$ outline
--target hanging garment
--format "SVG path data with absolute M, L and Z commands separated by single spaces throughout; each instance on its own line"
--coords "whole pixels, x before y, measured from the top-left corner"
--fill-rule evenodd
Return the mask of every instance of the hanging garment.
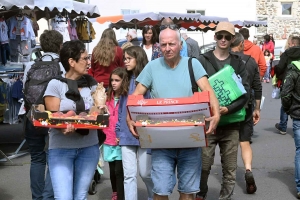
M 4 67 L 9 59 L 10 61 L 10 47 L 8 43 L 3 43 L 5 44 L 0 44 L 1 48 L 1 60 L 3 66 L 4 64 Z
M 17 35 L 15 39 L 11 39 L 10 42 L 11 51 L 10 53 L 11 57 L 11 61 L 14 62 L 19 62 L 21 57 L 21 56 L 25 55 L 23 56 L 29 55 L 30 51 L 30 47 L 28 45 L 28 41 L 26 40 L 21 41 L 21 36 Z
M 0 38 L 1 44 L 4 44 L 9 42 L 8 33 L 8 27 L 5 21 L 1 18 L 0 21 Z
M 80 18 L 76 20 L 76 27 L 77 33 L 79 40 L 80 40 L 85 43 L 88 43 L 93 42 L 91 41 L 96 38 L 95 37 L 96 34 L 91 22 L 90 22 L 86 19 L 85 18 L 81 19 Z
M 69 35 L 71 40 L 78 40 L 78 38 L 76 28 L 76 23 L 71 19 L 69 20 L 68 21 L 68 29 Z
M 70 38 L 68 30 L 68 26 L 67 19 L 64 17 L 60 17 L 56 16 L 55 18 L 51 20 L 52 31 L 53 30 L 55 30 L 59 32 L 63 35 L 63 42 L 70 41 Z
M 9 38 L 15 40 L 18 34 L 21 38 L 21 41 L 29 40 L 33 40 L 35 39 L 35 35 L 30 21 L 26 16 L 21 16 L 23 17 L 13 17 L 9 18 Z

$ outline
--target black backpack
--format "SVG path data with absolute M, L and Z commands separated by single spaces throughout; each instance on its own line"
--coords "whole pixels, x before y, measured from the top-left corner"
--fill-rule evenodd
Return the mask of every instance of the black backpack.
M 33 103 L 34 104 L 42 104 L 44 103 L 43 98 L 44 93 L 47 87 L 49 81 L 55 77 L 60 76 L 61 76 L 62 72 L 60 68 L 59 59 L 59 58 L 55 59 L 50 55 L 45 55 L 40 58 L 36 59 L 35 62 L 28 71 L 24 89 L 25 104 L 25 108 L 27 112 L 29 111 Z M 43 61 L 42 58 L 44 57 L 47 56 L 51 57 L 51 61 Z

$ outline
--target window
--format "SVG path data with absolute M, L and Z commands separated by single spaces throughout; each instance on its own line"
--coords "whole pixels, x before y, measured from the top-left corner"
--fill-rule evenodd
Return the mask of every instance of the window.
M 187 10 L 187 13 L 200 13 L 201 15 L 205 15 L 205 10 Z
M 130 14 L 140 13 L 139 12 L 139 10 L 123 9 L 121 9 L 121 14 L 125 15 Z
M 292 4 L 294 3 L 281 3 L 282 9 L 282 13 L 280 14 L 285 15 L 292 15 Z

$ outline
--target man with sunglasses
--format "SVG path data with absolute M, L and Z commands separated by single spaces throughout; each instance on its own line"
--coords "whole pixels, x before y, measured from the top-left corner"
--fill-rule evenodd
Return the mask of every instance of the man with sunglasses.
M 133 95 L 145 94 L 149 88 L 152 98 L 176 98 L 193 96 L 188 66 L 188 62 L 189 58 L 180 56 L 180 50 L 182 45 L 179 31 L 172 25 L 164 25 L 160 33 L 159 38 L 160 48 L 164 56 L 151 61 L 147 64 L 136 80 L 138 83 Z M 177 166 L 178 189 L 180 196 L 180 200 L 194 200 L 194 194 L 199 191 L 199 183 L 201 171 L 201 148 L 174 148 L 170 149 L 152 149 L 152 167 L 151 176 L 154 186 L 153 190 L 154 194 L 154 200 L 167 200 L 173 189 L 176 184 L 176 168 Z M 210 97 L 210 103 L 213 115 L 205 120 L 211 122 L 206 134 L 214 132 L 220 118 L 218 101 L 207 79 L 205 71 L 197 59 L 193 58 L 192 65 L 194 73 L 194 77 L 199 87 L 202 91 L 209 91 Z M 134 122 L 130 120 L 128 114 L 127 123 L 129 128 L 133 135 L 138 138 L 138 134 L 134 130 Z
M 173 30 L 178 30 L 178 26 L 175 24 L 174 23 L 172 19 L 168 18 L 164 18 L 161 23 L 160 29 L 161 31 L 167 28 L 169 28 Z M 182 45 L 180 51 L 180 56 L 184 57 L 188 57 L 189 56 L 188 53 L 188 49 L 186 41 L 181 37 L 180 37 Z
M 214 161 L 215 150 L 217 145 L 219 145 L 220 151 L 223 175 L 222 179 L 221 190 L 219 196 L 220 200 L 230 200 L 234 189 L 236 177 L 237 160 L 237 156 L 239 141 L 239 136 L 240 122 L 218 126 L 214 134 L 207 134 L 208 146 L 203 148 L 202 149 L 202 170 L 200 184 L 200 191 L 197 195 L 196 200 L 202 200 L 206 198 L 208 190 L 208 179 L 212 165 Z M 233 24 L 226 22 L 220 22 L 216 28 L 214 38 L 216 42 L 216 49 L 208 52 L 200 56 L 200 61 L 209 76 L 213 75 L 220 70 L 227 64 L 231 65 L 235 71 L 235 73 L 241 77 L 243 85 L 247 93 L 238 98 L 236 101 L 227 106 L 220 106 L 219 111 L 221 116 L 234 113 L 242 109 L 249 99 L 249 87 L 247 74 L 245 66 L 243 62 L 239 56 L 230 53 L 230 46 L 234 39 L 235 32 Z

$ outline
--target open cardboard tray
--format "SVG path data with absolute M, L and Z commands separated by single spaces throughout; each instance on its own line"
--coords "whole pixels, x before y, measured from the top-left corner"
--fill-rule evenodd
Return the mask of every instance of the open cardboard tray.
M 109 117 L 110 115 L 108 110 L 106 106 L 103 108 L 105 109 L 104 114 L 100 114 L 96 116 L 95 120 L 87 120 L 83 118 L 74 118 L 70 117 L 64 118 L 50 118 L 49 115 L 48 111 L 45 110 L 44 105 L 33 105 L 31 109 L 31 117 L 34 126 L 42 127 L 55 128 L 66 128 L 68 124 L 72 124 L 75 128 L 80 129 L 103 129 L 108 127 L 109 125 Z M 95 111 L 96 111 L 100 113 L 100 111 L 97 107 L 93 107 L 88 111 L 86 112 L 91 113 Z M 76 112 L 77 115 L 80 112 Z M 67 112 L 62 112 L 64 113 L 68 112 L 66 111 Z
M 207 146 L 206 133 L 206 125 L 204 118 L 212 116 L 211 115 L 209 92 L 196 92 L 193 96 L 184 98 L 153 99 L 144 99 L 142 95 L 136 95 L 138 96 L 131 95 L 128 97 L 127 108 L 131 119 L 135 121 L 136 130 L 139 135 L 139 139 L 141 148 L 189 148 Z

